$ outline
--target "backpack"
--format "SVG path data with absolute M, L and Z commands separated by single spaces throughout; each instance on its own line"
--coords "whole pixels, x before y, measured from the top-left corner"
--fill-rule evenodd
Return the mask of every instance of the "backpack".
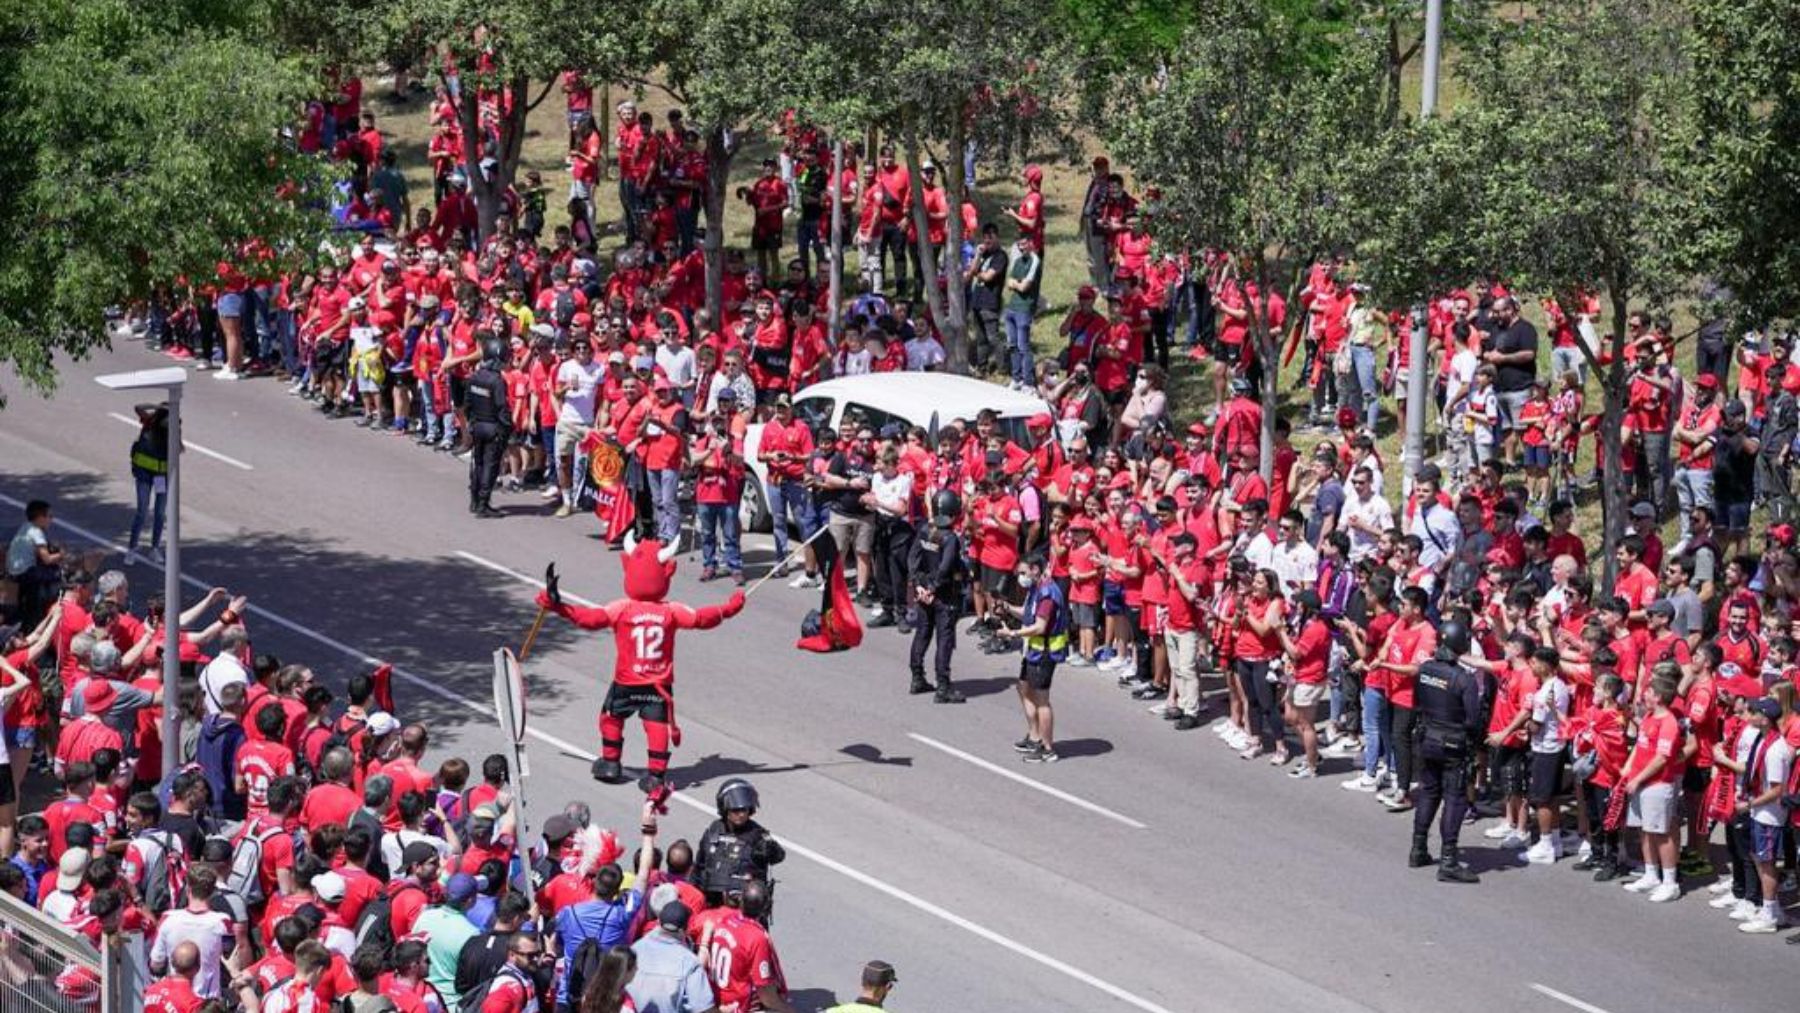
M 577 305 L 573 297 L 572 291 L 565 290 L 555 292 L 553 306 L 553 318 L 558 328 L 563 329 L 569 328 L 572 324 L 577 311 Z
M 184 845 L 171 831 L 159 829 L 149 829 L 139 834 L 134 841 L 138 846 L 141 854 L 148 850 L 146 843 L 153 845 L 154 854 L 146 857 L 146 866 L 143 876 L 143 903 L 152 913 L 160 915 L 174 908 L 179 898 L 185 895 L 188 864 Z
M 568 963 L 565 972 L 567 980 L 567 991 L 571 1004 L 578 1004 L 585 993 L 587 985 L 599 972 L 601 962 L 605 952 L 596 938 L 588 938 L 582 942 Z M 463 1010 L 472 1012 L 466 1005 Z
M 509 977 L 526 986 L 528 996 L 535 993 L 535 985 L 509 964 L 472 989 L 458 997 L 453 1008 L 447 1005 L 445 1013 L 479 1013 L 494 986 L 501 981 Z M 598 952 L 592 958 L 597 966 Z
M 251 824 L 246 823 L 233 842 L 234 849 L 232 864 L 225 881 L 226 887 L 240 895 L 252 908 L 266 900 L 261 880 L 261 871 L 265 842 L 285 832 L 280 826 L 262 828 L 262 833 L 250 833 Z
M 391 917 L 394 898 L 409 889 L 423 892 L 423 888 L 414 883 L 402 881 L 395 888 L 378 895 L 366 903 L 358 918 L 355 928 L 356 954 L 368 952 L 378 955 L 384 967 L 390 966 L 392 950 L 397 941 L 393 931 Z
M 350 747 L 356 736 L 366 728 L 366 718 L 351 718 L 346 714 L 335 722 L 320 751 L 321 758 L 332 749 L 341 747 L 351 751 L 354 757 L 355 751 Z M 342 727 L 347 719 L 351 723 L 349 728 Z

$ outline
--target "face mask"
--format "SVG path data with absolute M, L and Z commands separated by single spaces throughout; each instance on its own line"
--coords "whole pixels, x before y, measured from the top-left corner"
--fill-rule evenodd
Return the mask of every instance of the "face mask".
M 1134 384 L 1134 390 L 1138 393 L 1142 393 L 1148 389 L 1148 383 L 1146 379 L 1139 377 Z

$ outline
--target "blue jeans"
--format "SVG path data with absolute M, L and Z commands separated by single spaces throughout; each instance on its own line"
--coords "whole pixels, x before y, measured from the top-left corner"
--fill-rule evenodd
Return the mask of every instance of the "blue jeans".
M 734 574 L 742 571 L 743 567 L 740 546 L 740 521 L 737 503 L 703 504 L 697 506 L 697 522 L 700 532 L 703 567 L 713 571 L 722 554 L 725 568 Z M 721 539 L 723 543 L 723 553 L 718 552 Z
M 681 518 L 678 496 L 680 473 L 679 469 L 649 470 L 648 475 L 655 516 L 655 526 L 658 539 L 665 545 L 675 545 L 679 537 Z
M 1380 392 L 1378 387 L 1374 350 L 1368 346 L 1351 345 L 1352 363 L 1363 405 L 1367 427 L 1372 431 L 1376 430 L 1380 409 Z
M 153 516 L 151 520 L 151 547 L 156 548 L 161 546 L 167 500 L 167 491 L 153 492 L 155 475 L 133 468 L 136 487 L 136 507 L 130 530 L 129 548 L 134 551 L 138 548 L 147 513 L 151 513 L 153 497 Z
M 1030 313 L 1007 308 L 1003 313 L 1002 322 L 1010 353 L 1010 370 L 1012 379 L 1020 384 L 1035 385 L 1034 365 L 1031 344 L 1032 317 Z
M 809 537 L 816 530 L 810 492 L 798 481 L 786 482 L 765 482 L 765 497 L 772 519 L 772 525 L 775 541 L 775 553 L 778 560 L 785 559 L 789 551 L 788 521 L 791 508 L 793 522 L 803 538 Z
M 1365 688 L 1362 695 L 1362 727 L 1364 746 L 1363 766 L 1365 775 L 1371 778 L 1375 776 L 1378 765 L 1385 758 L 1393 769 L 1391 744 L 1388 740 L 1390 734 L 1391 720 L 1387 698 L 1377 690 Z

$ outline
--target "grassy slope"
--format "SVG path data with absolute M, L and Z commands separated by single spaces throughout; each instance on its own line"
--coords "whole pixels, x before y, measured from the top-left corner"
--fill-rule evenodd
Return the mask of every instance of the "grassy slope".
M 1044 187 L 1048 208 L 1045 280 L 1042 289 L 1050 311 L 1036 326 L 1036 343 L 1042 353 L 1056 349 L 1056 327 L 1076 288 L 1086 280 L 1085 254 L 1077 233 L 1079 211 L 1087 180 L 1086 158 L 1074 165 L 1046 148 L 1033 154 L 1045 170 Z M 369 86 L 369 105 L 398 155 L 416 207 L 430 200 L 430 176 L 424 153 L 430 136 L 427 101 L 421 96 L 399 104 L 389 98 L 385 84 Z M 521 169 L 538 169 L 552 194 L 548 216 L 550 227 L 568 220 L 560 204 L 568 185 L 563 101 L 554 91 L 530 116 Z M 1201 366 L 1177 354 L 1170 385 L 1174 415 L 1183 422 L 1204 415 L 1212 406 L 1211 363 Z M 975 196 L 984 221 L 1000 221 L 1004 237 L 1015 231 L 999 212 L 1001 206 L 1016 206 L 1024 188 L 1015 171 L 980 165 Z M 1378 442 L 1380 455 L 1391 464 L 1385 470 L 1388 497 L 1398 503 L 1402 436 L 1392 400 L 1385 404 Z M 1291 389 L 1300 367 L 1296 361 L 1283 376 L 1281 411 L 1299 425 L 1310 405 L 1309 394 Z M 750 216 L 742 202 L 727 202 L 728 245 L 748 247 Z M 760 158 L 772 148 L 765 142 L 749 144 L 736 160 L 732 186 L 749 182 L 756 174 Z M 1598 500 L 1587 496 L 1579 506 L 1576 529 L 1596 537 L 1601 527 Z M 653 90 L 631 96 L 661 124 L 672 102 Z M 599 205 L 602 218 L 617 218 L 616 190 L 602 184 Z M 1415 111 L 1419 98 L 1417 74 L 1408 74 L 1403 107 Z M 1300 430 L 1293 441 L 1303 454 L 1322 436 Z M 597 94 L 595 103 L 610 105 L 628 96 L 627 90 L 615 87 L 609 98 Z M 1599 387 L 1590 379 L 1586 403 L 1595 411 L 1601 403 Z M 1454 78 L 1446 73 L 1443 101 L 1453 101 Z M 1542 315 L 1529 299 L 1526 313 L 1542 328 Z M 1584 440 L 1582 468 L 1591 468 L 1590 448 Z M 1677 317 L 1677 334 L 1692 326 L 1691 321 Z

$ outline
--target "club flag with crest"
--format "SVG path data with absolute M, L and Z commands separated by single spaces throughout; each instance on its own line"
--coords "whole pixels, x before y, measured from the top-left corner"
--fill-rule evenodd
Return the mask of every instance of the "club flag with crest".
M 591 430 L 583 439 L 580 449 L 587 461 L 586 478 L 593 501 L 593 510 L 601 524 L 603 535 L 608 542 L 617 543 L 631 527 L 635 519 L 635 502 L 625 481 L 626 459 L 621 445 Z
M 807 614 L 802 625 L 802 638 L 795 644 L 798 649 L 826 653 L 854 648 L 862 642 L 864 631 L 848 587 L 835 542 L 829 534 L 812 542 L 823 583 L 821 603 L 818 609 Z

